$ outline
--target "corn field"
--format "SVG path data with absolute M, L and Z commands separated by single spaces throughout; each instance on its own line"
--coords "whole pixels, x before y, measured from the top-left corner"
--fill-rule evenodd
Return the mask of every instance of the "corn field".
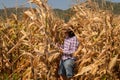
M 80 45 L 78 49 L 73 55 L 77 58 L 76 62 L 75 71 L 75 75 L 73 76 L 74 80 L 120 80 L 120 46 L 120 16 L 118 15 L 114 15 L 111 11 L 105 10 L 100 9 L 96 3 L 89 0 L 87 2 L 83 3 L 80 5 L 74 5 L 72 8 L 73 12 L 74 10 L 74 15 L 70 18 L 69 22 L 65 23 L 64 20 L 62 20 L 55 16 L 54 12 L 52 10 L 47 3 L 47 0 L 29 0 L 30 2 L 35 4 L 37 6 L 35 9 L 31 8 L 24 12 L 22 20 L 18 20 L 18 16 L 14 14 L 10 15 L 12 16 L 11 18 L 7 18 L 3 21 L 4 20 L 0 19 L 0 80 L 57 80 L 59 76 L 57 73 L 60 57 L 60 53 L 55 45 L 56 42 L 62 43 L 63 41 L 64 33 L 63 29 L 67 27 L 69 27 L 73 30 L 77 37 L 80 43 Z

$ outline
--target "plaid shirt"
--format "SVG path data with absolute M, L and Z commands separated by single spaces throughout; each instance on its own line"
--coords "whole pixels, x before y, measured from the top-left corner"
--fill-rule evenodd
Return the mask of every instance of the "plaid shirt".
M 62 60 L 65 60 L 69 58 L 74 58 L 71 56 L 66 56 L 68 53 L 68 55 L 73 53 L 77 50 L 79 43 L 76 36 L 75 36 L 71 38 L 67 38 L 64 40 L 63 49 L 62 47 L 63 53 Z

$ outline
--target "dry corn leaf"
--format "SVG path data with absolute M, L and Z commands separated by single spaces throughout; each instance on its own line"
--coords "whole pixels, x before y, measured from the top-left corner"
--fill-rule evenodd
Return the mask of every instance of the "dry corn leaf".
M 81 76 L 79 75 L 84 75 L 84 73 L 86 73 L 91 70 L 93 70 L 91 69 L 95 67 L 92 65 L 88 65 L 90 66 L 82 67 L 82 69 L 73 77 Z
M 48 59 L 49 62 L 52 62 L 60 56 L 60 53 L 55 53 L 51 55 L 50 56 Z
M 114 58 L 113 57 L 109 63 L 109 70 L 111 70 L 115 65 L 117 61 L 118 56 L 117 54 Z
M 30 11 L 25 11 L 27 12 L 24 12 L 27 16 L 33 20 L 36 20 L 37 19 L 35 14 Z

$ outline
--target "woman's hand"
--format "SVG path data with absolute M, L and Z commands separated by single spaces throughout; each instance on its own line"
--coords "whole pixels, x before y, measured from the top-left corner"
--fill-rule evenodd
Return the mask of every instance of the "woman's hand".
M 58 43 L 56 43 L 56 45 L 59 50 L 59 52 L 63 53 L 63 50 L 60 44 Z

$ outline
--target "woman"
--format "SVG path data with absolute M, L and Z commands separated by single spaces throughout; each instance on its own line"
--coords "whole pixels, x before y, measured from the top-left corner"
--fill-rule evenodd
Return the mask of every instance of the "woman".
M 69 30 L 66 30 L 65 34 L 66 36 L 64 40 L 64 42 L 63 47 L 60 47 L 63 53 L 60 61 L 58 74 L 60 75 L 60 79 L 63 80 L 65 75 L 66 78 L 67 76 L 67 79 L 73 78 L 72 77 L 74 74 L 74 70 L 73 72 L 74 68 L 74 64 L 75 58 L 72 56 L 75 51 L 77 50 L 79 43 L 77 39 L 77 38 L 72 30 L 68 29 Z

